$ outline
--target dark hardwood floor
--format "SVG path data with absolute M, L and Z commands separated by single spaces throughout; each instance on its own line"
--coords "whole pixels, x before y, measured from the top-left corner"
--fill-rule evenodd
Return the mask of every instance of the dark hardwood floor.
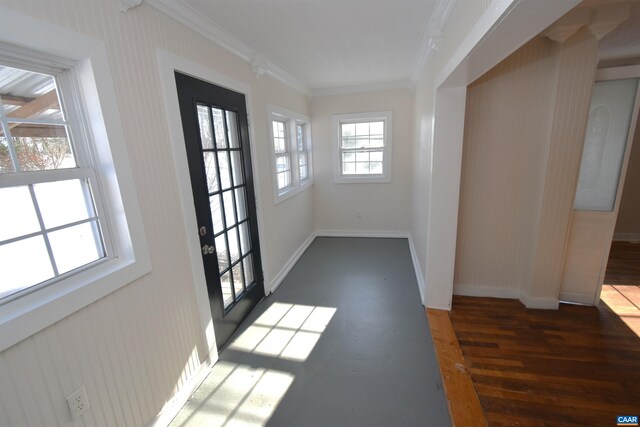
M 559 310 L 529 310 L 515 300 L 455 296 L 450 318 L 489 426 L 605 426 L 616 425 L 616 415 L 640 414 L 640 338 L 605 304 L 595 307 L 562 304 Z

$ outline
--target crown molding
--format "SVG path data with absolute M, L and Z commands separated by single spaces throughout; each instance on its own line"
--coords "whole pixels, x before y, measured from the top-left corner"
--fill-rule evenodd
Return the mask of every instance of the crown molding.
M 401 80 L 399 81 L 394 81 L 375 83 L 371 84 L 337 87 L 317 88 L 312 90 L 311 93 L 312 97 L 328 96 L 335 95 L 350 94 L 371 92 L 400 89 L 411 89 L 413 84 L 408 80 Z
M 230 52 L 250 64 L 257 77 L 266 74 L 302 93 L 309 96 L 311 92 L 307 86 L 291 74 L 265 57 L 233 35 L 197 11 L 183 0 L 146 0 L 145 2 L 171 18 L 179 22 Z M 256 63 L 256 58 L 260 59 Z
M 129 10 L 138 6 L 142 3 L 143 0 L 119 0 L 119 7 L 121 12 L 125 13 L 129 11 Z
M 437 0 L 435 7 L 423 37 L 411 74 L 411 80 L 412 86 L 415 86 L 430 56 L 432 51 L 437 50 L 443 35 L 444 28 L 458 0 Z

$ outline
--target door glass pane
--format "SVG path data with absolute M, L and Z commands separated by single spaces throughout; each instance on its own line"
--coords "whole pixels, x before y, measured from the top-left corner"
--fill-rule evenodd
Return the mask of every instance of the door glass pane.
M 218 234 L 220 232 L 224 230 L 224 225 L 222 215 L 222 209 L 220 201 L 220 195 L 210 196 L 210 205 L 214 234 Z
M 5 173 L 14 172 L 15 170 L 11 156 L 9 150 L 7 139 L 5 136 L 0 134 L 0 173 Z M 0 131 L 3 131 L 3 128 L 0 124 Z
M 228 131 L 229 143 L 230 148 L 240 148 L 240 141 L 238 135 L 237 114 L 232 111 L 226 111 L 227 127 Z
M 216 147 L 219 148 L 226 148 L 228 147 L 225 130 L 223 118 L 223 112 L 219 109 L 213 108 L 212 111 L 214 129 L 215 133 Z
M 75 179 L 71 180 L 59 181 L 35 184 L 34 189 L 42 217 L 46 228 L 51 228 L 86 219 L 95 216 L 92 201 L 86 180 Z
M 0 188 L 0 241 L 8 240 L 12 238 L 26 235 L 40 230 L 39 223 L 35 211 L 29 189 L 27 186 Z
M 235 190 L 235 195 L 237 210 L 238 222 L 242 221 L 247 218 L 246 202 L 245 195 L 245 187 L 242 187 Z
M 638 78 L 595 82 L 593 90 L 581 165 L 579 181 L 577 188 L 574 209 L 583 210 L 612 211 L 614 207 L 627 140 L 635 100 Z
M 243 264 L 239 263 L 232 268 L 233 276 L 233 282 L 236 295 L 236 297 L 240 295 L 243 291 L 243 285 L 244 281 L 242 269 L 242 265 Z
M 252 284 L 254 280 L 253 269 L 253 264 L 252 255 L 250 254 L 243 260 L 246 283 L 247 288 L 248 287 Z
M 233 301 L 233 295 L 231 289 L 230 271 L 222 275 L 220 279 L 221 283 L 224 305 L 225 308 L 229 306 Z
M 49 234 L 49 238 L 56 265 L 60 274 L 67 272 L 102 258 L 104 255 L 100 240 L 99 230 L 95 221 L 86 223 L 56 231 Z
M 219 168 L 220 179 L 221 185 L 223 190 L 228 188 L 232 186 L 231 182 L 228 152 L 226 151 L 221 151 L 217 153 Z
M 233 181 L 233 185 L 236 186 L 241 185 L 244 181 L 243 177 L 243 173 L 241 161 L 241 156 L 240 151 L 230 151 L 232 168 Z
M 219 185 L 217 173 L 216 156 L 214 152 L 204 152 L 203 155 L 207 180 L 208 190 L 210 194 L 219 190 Z
M 46 247 L 42 235 L 3 245 L 0 245 L 0 298 L 5 297 L 35 284 L 40 283 L 53 277 L 54 273 L 50 261 Z
M 226 233 L 224 233 L 219 236 L 215 238 L 215 246 L 217 254 L 219 271 L 223 271 L 227 269 L 229 264 L 227 253 L 226 242 Z
M 224 213 L 225 213 L 226 227 L 228 228 L 236 223 L 234 213 L 233 190 L 230 190 L 223 193 Z
M 198 105 L 197 108 L 199 125 L 201 141 L 203 149 L 214 149 L 214 144 L 211 123 L 209 112 L 209 108 L 204 105 Z
M 246 222 L 242 223 L 239 227 L 240 233 L 240 240 L 242 253 L 243 255 L 247 253 L 250 249 L 250 244 L 248 227 L 248 223 Z
M 229 250 L 232 264 L 238 260 L 240 256 L 240 249 L 238 241 L 237 230 L 236 226 L 227 232 L 227 234 L 229 245 Z

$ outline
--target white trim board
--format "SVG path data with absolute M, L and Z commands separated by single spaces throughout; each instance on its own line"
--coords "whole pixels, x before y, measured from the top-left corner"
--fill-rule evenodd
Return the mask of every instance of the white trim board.
M 520 292 L 519 295 L 519 299 L 527 308 L 534 309 L 546 309 L 557 310 L 559 306 L 559 300 L 556 298 L 548 298 L 532 297 L 524 293 Z
M 316 237 L 316 233 L 312 232 L 308 238 L 304 241 L 292 255 L 282 268 L 270 282 L 269 287 L 271 293 L 275 292 L 276 290 L 310 245 L 312 244 Z
M 458 295 L 476 297 L 485 297 L 509 299 L 518 299 L 518 290 L 516 289 L 503 288 L 480 286 L 454 286 L 453 291 L 453 295 Z
M 415 247 L 412 235 L 408 232 L 408 239 L 411 256 L 419 292 L 422 305 L 426 307 L 424 288 L 425 284 L 424 279 L 420 265 L 419 260 Z
M 640 233 L 614 233 L 613 240 L 614 241 L 625 241 L 636 242 L 640 242 Z
M 159 48 L 156 53 L 172 150 L 184 227 L 193 278 L 193 282 L 204 341 L 208 348 L 208 355 L 201 355 L 201 360 L 207 359 L 217 360 L 217 352 L 201 253 L 199 238 L 196 232 L 198 228 L 195 211 L 180 112 L 178 102 L 174 71 L 180 71 L 205 81 L 245 94 L 249 127 L 250 148 L 254 156 L 257 152 L 256 141 L 252 124 L 253 118 L 251 91 L 249 86 L 208 68 Z M 255 193 L 262 264 L 267 266 L 267 255 L 263 246 L 266 239 L 264 233 L 265 227 L 261 208 L 260 186 L 255 185 Z M 259 162 L 253 161 L 252 165 L 254 177 L 261 176 L 257 166 Z M 265 287 L 265 294 L 269 291 Z
M 410 235 L 408 231 L 382 230 L 339 230 L 321 229 L 315 231 L 316 237 L 352 237 L 375 238 L 409 238 Z

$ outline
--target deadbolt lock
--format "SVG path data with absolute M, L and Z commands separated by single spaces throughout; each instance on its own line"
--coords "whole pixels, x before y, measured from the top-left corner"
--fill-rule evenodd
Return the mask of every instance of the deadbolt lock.
M 215 249 L 213 245 L 205 245 L 202 247 L 202 251 L 203 255 L 212 254 L 214 253 Z
M 205 226 L 201 226 L 199 229 L 199 232 L 200 236 L 205 236 L 207 232 L 207 230 Z

